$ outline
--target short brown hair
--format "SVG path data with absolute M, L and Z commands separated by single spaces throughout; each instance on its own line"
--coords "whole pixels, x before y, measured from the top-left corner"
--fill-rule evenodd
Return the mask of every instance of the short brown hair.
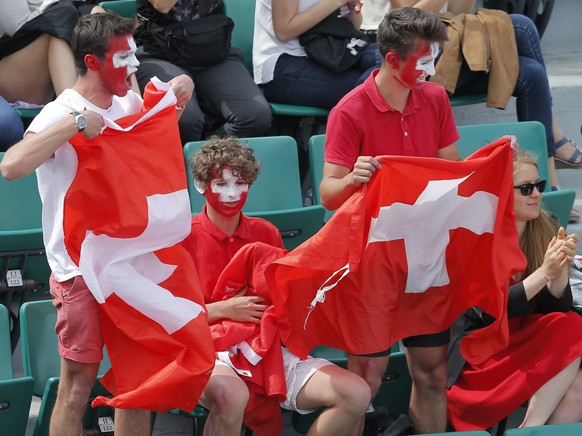
M 136 17 L 130 19 L 122 17 L 114 13 L 108 12 L 104 13 L 98 13 L 82 15 L 79 20 L 73 31 L 72 40 L 71 45 L 75 62 L 76 70 L 79 75 L 84 76 L 87 72 L 87 67 L 85 64 L 85 55 L 92 54 L 103 60 L 110 47 L 111 38 L 117 36 L 133 35 L 139 23 Z
M 192 172 L 193 177 L 196 183 L 205 187 L 215 174 L 221 174 L 221 168 L 226 165 L 231 167 L 237 174 L 238 177 L 246 182 L 250 185 L 255 181 L 260 171 L 260 166 L 255 157 L 252 148 L 242 144 L 236 137 L 224 137 L 226 138 L 213 137 L 206 143 L 195 153 L 189 157 L 188 162 Z
M 435 42 L 442 46 L 448 39 L 446 26 L 441 21 L 439 16 L 435 13 L 418 8 L 406 7 L 395 9 L 386 14 L 379 26 L 377 36 L 378 47 L 383 60 L 390 51 L 395 52 L 401 59 L 405 60 L 410 55 L 416 51 L 417 43 L 420 41 Z

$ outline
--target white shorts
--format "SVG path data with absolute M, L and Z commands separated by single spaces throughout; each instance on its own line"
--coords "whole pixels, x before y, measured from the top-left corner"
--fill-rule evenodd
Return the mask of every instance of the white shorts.
M 299 409 L 297 406 L 297 395 L 315 372 L 324 367 L 334 364 L 325 359 L 308 356 L 306 360 L 302 360 L 285 347 L 282 347 L 282 352 L 284 368 L 286 380 L 287 395 L 285 401 L 280 403 L 281 407 L 288 410 L 295 411 L 301 414 L 307 414 L 312 412 L 317 409 Z M 216 365 L 221 364 L 229 367 L 237 372 L 227 356 L 229 352 L 220 352 L 216 361 Z

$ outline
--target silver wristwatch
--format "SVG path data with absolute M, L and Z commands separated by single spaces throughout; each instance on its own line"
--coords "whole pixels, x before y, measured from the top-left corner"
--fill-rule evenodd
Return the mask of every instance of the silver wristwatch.
M 75 111 L 74 111 L 70 113 L 74 116 L 76 127 L 77 125 L 78 131 L 79 132 L 81 132 L 86 128 L 87 124 L 87 119 L 84 115 L 79 112 Z

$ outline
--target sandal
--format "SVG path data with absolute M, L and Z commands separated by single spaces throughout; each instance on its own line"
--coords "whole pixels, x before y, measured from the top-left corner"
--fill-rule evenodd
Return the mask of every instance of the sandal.
M 579 222 L 581 217 L 579 213 L 576 209 L 572 209 L 570 213 L 570 215 L 568 223 L 571 224 L 577 223 Z
M 565 160 L 558 157 L 556 153 L 554 157 L 556 169 L 571 168 L 582 168 L 582 160 L 579 162 L 577 162 L 578 157 L 582 155 L 582 150 L 578 149 L 576 143 L 567 137 L 565 135 L 561 140 L 555 142 L 554 146 L 555 152 L 561 147 L 569 143 L 573 145 L 575 149 L 569 159 Z

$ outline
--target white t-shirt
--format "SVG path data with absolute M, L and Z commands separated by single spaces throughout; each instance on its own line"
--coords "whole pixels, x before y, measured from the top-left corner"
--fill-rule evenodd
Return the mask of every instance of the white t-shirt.
M 365 30 L 377 30 L 379 24 L 382 20 L 386 12 L 388 11 L 390 2 L 389 0 L 363 0 L 363 6 L 361 11 L 363 20 L 360 29 Z
M 62 282 L 80 274 L 79 270 L 70 257 L 64 245 L 63 216 L 64 197 L 76 174 L 78 163 L 76 152 L 69 142 L 65 142 L 55 153 L 54 158 L 47 160 L 36 169 L 40 197 L 43 205 L 42 218 L 43 236 L 48 262 L 56 280 Z M 99 108 L 88 101 L 75 91 L 67 89 L 53 101 L 47 104 L 31 123 L 27 131 L 37 133 L 42 131 L 58 122 L 68 115 L 73 111 L 91 110 L 100 114 L 105 118 L 113 121 L 127 115 L 137 113 L 141 110 L 142 98 L 131 90 L 125 97 L 114 96 L 111 106 L 106 109 Z M 87 186 L 87 190 L 99 188 Z
M 254 33 L 253 44 L 253 71 L 256 84 L 265 84 L 273 80 L 275 65 L 279 56 L 284 53 L 294 56 L 307 56 L 304 49 L 299 42 L 299 38 L 294 38 L 286 42 L 280 41 L 275 35 L 272 19 L 272 0 L 257 0 L 256 3 Z M 316 4 L 321 0 L 298 0 L 298 12 L 303 12 Z

